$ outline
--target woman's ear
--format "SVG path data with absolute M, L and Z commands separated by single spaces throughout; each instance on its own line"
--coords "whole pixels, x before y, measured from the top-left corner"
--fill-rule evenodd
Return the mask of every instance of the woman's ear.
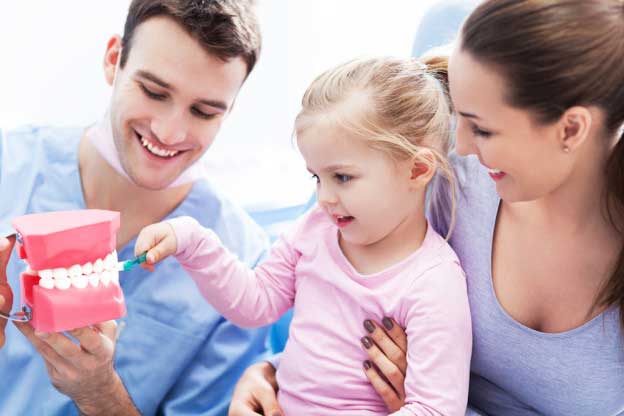
M 106 51 L 104 57 L 103 66 L 105 77 L 107 83 L 112 86 L 115 78 L 118 66 L 118 62 L 121 56 L 121 37 L 118 35 L 113 35 L 109 40 L 107 44 Z
M 559 139 L 562 151 L 567 153 L 575 151 L 577 149 L 585 142 L 589 135 L 593 120 L 593 114 L 587 107 L 575 106 L 570 108 L 564 113 L 560 119 Z
M 427 149 L 423 149 L 418 154 L 411 158 L 410 171 L 410 181 L 414 186 L 416 188 L 422 188 L 427 186 L 433 177 L 437 169 L 437 160 L 433 152 Z

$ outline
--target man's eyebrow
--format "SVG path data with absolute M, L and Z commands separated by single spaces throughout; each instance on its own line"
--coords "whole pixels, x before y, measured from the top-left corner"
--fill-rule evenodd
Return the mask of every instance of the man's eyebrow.
M 223 111 L 225 111 L 224 112 L 228 110 L 228 107 L 226 103 L 221 101 L 216 100 L 212 100 L 202 99 L 198 101 L 200 102 L 199 103 L 207 105 Z
M 170 84 L 169 84 L 152 73 L 144 70 L 140 70 L 136 72 L 138 76 L 149 80 L 162 87 L 166 89 L 173 89 Z
M 148 71 L 144 70 L 137 71 L 137 76 L 148 80 L 158 85 L 163 88 L 173 91 L 175 91 L 175 88 L 154 74 Z M 205 105 L 215 108 L 224 112 L 228 110 L 228 106 L 225 102 L 217 100 L 205 99 L 199 99 L 198 102 Z

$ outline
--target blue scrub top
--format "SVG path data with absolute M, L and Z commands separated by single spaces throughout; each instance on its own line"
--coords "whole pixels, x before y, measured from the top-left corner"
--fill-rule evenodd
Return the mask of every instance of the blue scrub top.
M 168 258 L 152 274 L 141 268 L 119 274 L 127 304 L 127 315 L 118 321 L 120 332 L 115 354 L 115 367 L 141 414 L 199 415 L 225 415 L 234 385 L 246 367 L 265 355 L 267 329 L 244 330 L 229 323 L 202 298 L 191 279 L 173 258 Z M 0 236 L 12 233 L 10 222 L 13 217 L 29 213 L 85 208 L 78 169 L 77 150 L 83 129 L 62 129 L 29 127 L 10 132 L 0 130 Z M 77 409 L 68 397 L 59 393 L 50 383 L 43 360 L 27 340 L 13 325 L 7 326 L 7 342 L 0 352 L 0 373 L 2 377 L 0 392 L 0 415 L 78 415 Z M 263 231 L 239 208 L 230 203 L 206 181 L 197 181 L 188 197 L 170 216 L 190 215 L 217 233 L 224 244 L 250 266 L 254 266 L 266 252 L 268 241 Z M 14 310 L 19 309 L 19 273 L 26 267 L 14 251 L 7 270 L 9 282 L 15 294 Z M 120 259 L 133 258 L 134 240 L 118 252 Z

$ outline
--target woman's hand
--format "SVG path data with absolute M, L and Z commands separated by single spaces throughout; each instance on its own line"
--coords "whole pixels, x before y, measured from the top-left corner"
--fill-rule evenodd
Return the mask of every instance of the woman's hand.
M 235 388 L 229 410 L 228 416 L 255 416 L 259 415 L 272 416 L 282 416 L 283 414 L 277 402 L 277 393 L 278 387 L 275 376 L 276 371 L 272 364 L 268 362 L 262 362 L 250 366 L 243 374 Z
M 363 363 L 365 372 L 371 383 L 386 404 L 390 412 L 398 411 L 404 404 L 405 398 L 404 384 L 407 365 L 407 338 L 403 329 L 392 318 L 383 318 L 382 322 L 383 326 L 371 320 L 364 320 L 363 326 L 369 334 L 361 339 L 362 344 L 371 359 Z

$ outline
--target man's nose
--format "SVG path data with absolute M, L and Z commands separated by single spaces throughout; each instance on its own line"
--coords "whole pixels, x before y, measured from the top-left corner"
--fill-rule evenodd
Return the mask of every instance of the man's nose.
M 155 118 L 152 122 L 152 132 L 157 136 L 158 140 L 164 144 L 171 146 L 182 142 L 186 139 L 188 128 L 186 117 L 179 112 L 172 111 L 170 113 L 161 115 L 159 118 Z

